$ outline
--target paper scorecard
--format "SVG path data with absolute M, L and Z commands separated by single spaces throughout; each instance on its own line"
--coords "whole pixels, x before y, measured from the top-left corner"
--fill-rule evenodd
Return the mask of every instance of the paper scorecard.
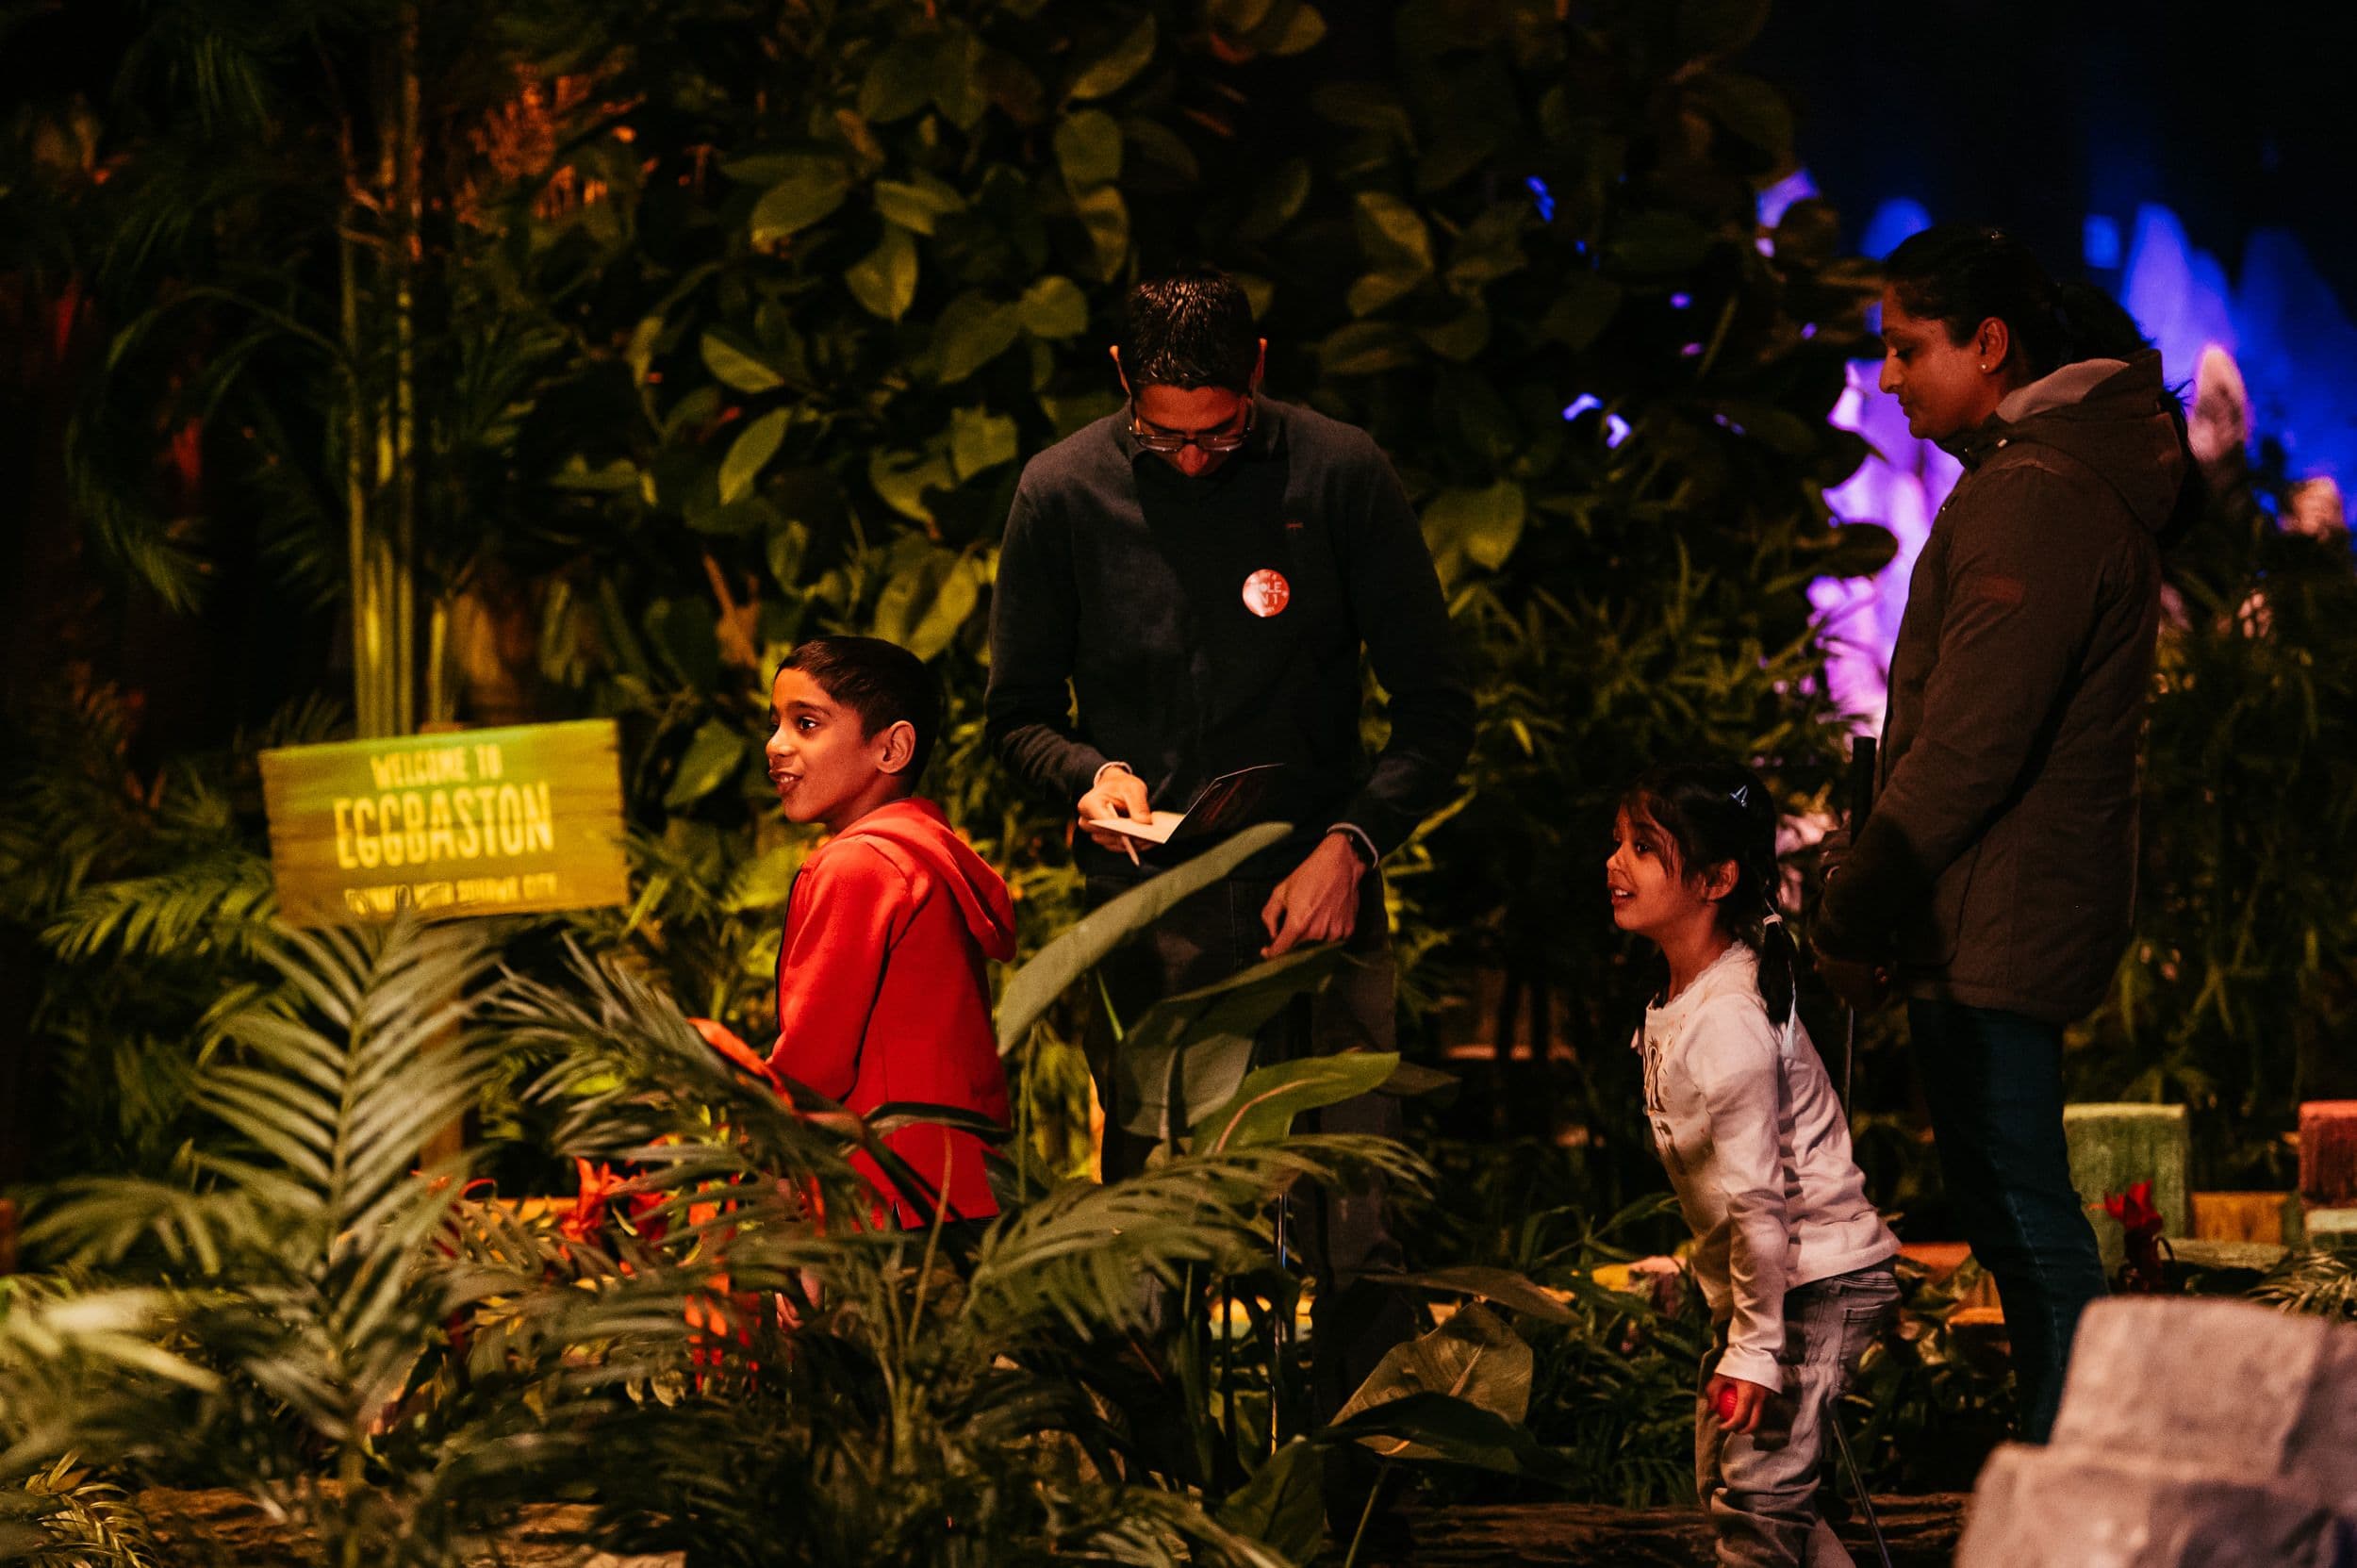
M 1122 835 L 1153 846 L 1186 843 L 1227 834 L 1252 823 L 1256 812 L 1277 775 L 1282 772 L 1282 765 L 1261 765 L 1221 775 L 1206 784 L 1183 812 L 1153 811 L 1145 818 L 1112 817 L 1083 819 L 1083 826 Z

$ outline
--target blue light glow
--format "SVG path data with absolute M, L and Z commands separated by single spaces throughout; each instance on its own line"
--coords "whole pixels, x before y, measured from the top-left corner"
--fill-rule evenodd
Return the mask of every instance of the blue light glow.
M 1907 239 L 1932 226 L 1931 215 L 1921 203 L 1910 197 L 1896 197 L 1885 202 L 1877 208 L 1861 239 L 1859 252 L 1867 256 L 1880 260 Z
M 1526 178 L 1525 185 L 1532 194 L 1535 206 L 1541 222 L 1550 222 L 1554 219 L 1557 204 L 1546 182 L 1541 176 L 1533 175 Z
M 1690 294 L 1682 292 L 1673 294 L 1670 298 L 1669 303 L 1672 308 L 1681 310 L 1689 308 L 1692 303 Z
M 1630 424 L 1619 415 L 1607 413 L 1602 421 L 1607 449 L 1617 449 L 1633 433 Z M 1562 418 L 1567 421 L 1576 420 L 1585 414 L 1601 410 L 1603 405 L 1602 400 L 1592 393 L 1582 393 L 1563 409 Z
M 2123 246 L 2118 223 L 2106 215 L 2089 215 L 2083 224 L 2083 258 L 2087 267 L 2098 270 L 2114 270 L 2121 265 Z

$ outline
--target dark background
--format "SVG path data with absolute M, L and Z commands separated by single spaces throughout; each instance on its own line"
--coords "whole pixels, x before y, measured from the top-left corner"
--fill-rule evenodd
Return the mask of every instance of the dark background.
M 2256 228 L 2283 227 L 2297 236 L 2344 303 L 2357 298 L 2357 145 L 2349 124 L 2357 108 L 2357 8 L 2282 3 L 2086 4 L 2067 0 L 1784 0 L 1753 52 L 1752 69 L 1786 89 L 1796 106 L 1803 158 L 1822 191 L 1840 206 L 1852 244 L 1881 201 L 1904 194 L 1922 202 L 1936 220 L 1992 223 L 2019 232 L 2061 273 L 2080 264 L 2084 219 L 2092 213 L 2114 218 L 2127 240 L 2137 205 L 2161 202 L 2180 214 L 2191 241 L 2236 270 L 2246 238 Z

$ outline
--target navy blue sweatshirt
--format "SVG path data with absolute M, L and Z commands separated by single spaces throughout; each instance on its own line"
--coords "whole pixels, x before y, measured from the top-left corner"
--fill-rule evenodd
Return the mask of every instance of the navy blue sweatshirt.
M 1260 764 L 1286 764 L 1286 787 L 1262 815 L 1295 821 L 1302 834 L 1254 868 L 1280 875 L 1333 825 L 1350 824 L 1387 854 L 1448 797 L 1472 742 L 1473 701 L 1430 553 L 1395 474 L 1368 434 L 1304 408 L 1261 399 L 1252 439 L 1211 473 L 1192 480 L 1133 441 L 1125 411 L 1092 423 L 1032 459 L 1023 473 L 1007 525 L 994 591 L 987 711 L 989 744 L 1020 775 L 1069 808 L 1109 760 L 1125 763 L 1144 780 L 1156 809 L 1181 810 L 1204 784 L 1224 772 Z M 1389 700 L 1390 736 L 1371 767 L 1361 737 L 1361 647 Z M 1129 873 L 1128 861 L 1080 839 L 1079 859 L 1089 871 Z

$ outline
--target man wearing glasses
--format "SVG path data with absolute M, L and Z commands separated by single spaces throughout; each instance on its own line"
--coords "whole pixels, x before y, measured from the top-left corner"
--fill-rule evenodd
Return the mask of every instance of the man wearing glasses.
M 1364 431 L 1260 394 L 1266 351 L 1241 289 L 1224 273 L 1205 269 L 1136 286 L 1113 358 L 1129 404 L 1037 455 L 1025 469 L 1006 527 L 993 604 L 987 733 L 1014 771 L 1074 807 L 1084 833 L 1075 850 L 1095 904 L 1146 877 L 1118 834 L 1087 822 L 1183 808 L 1208 781 L 1249 766 L 1282 764 L 1280 800 L 1266 815 L 1297 823 L 1295 835 L 1188 902 L 1108 965 L 1109 996 L 1123 1028 L 1157 998 L 1204 985 L 1304 944 L 1345 941 L 1361 959 L 1311 1004 L 1261 1032 L 1259 1058 L 1393 1044 L 1393 988 L 1379 861 L 1448 799 L 1471 744 L 1473 705 L 1430 553 L 1393 468 Z M 1396 1263 L 1376 1193 L 1335 1198 L 1311 1241 L 1329 1306 L 1362 1269 Z M 1108 1180 L 1137 1169 L 1157 1140 L 1131 1128 L 1102 1048 L 1091 1052 L 1107 1114 L 1103 1164 Z M 1370 764 L 1362 739 L 1362 649 L 1388 698 L 1389 737 Z M 1395 1131 L 1396 1101 L 1374 1096 L 1324 1114 L 1326 1131 Z

